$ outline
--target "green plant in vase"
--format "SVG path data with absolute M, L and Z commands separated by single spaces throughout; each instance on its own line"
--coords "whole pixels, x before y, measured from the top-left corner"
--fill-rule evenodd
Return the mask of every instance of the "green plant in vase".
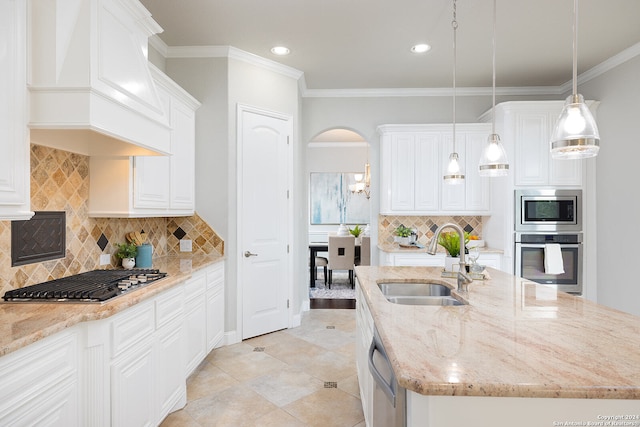
M 349 233 L 355 237 L 356 238 L 360 237 L 361 233 L 362 235 L 363 229 L 358 225 L 357 225 L 352 229 L 353 228 L 349 228 Z
M 122 266 L 127 269 L 132 269 L 135 265 L 135 258 L 137 254 L 137 246 L 132 243 L 123 243 L 121 244 L 115 244 L 118 248 L 115 255 L 122 260 Z
M 460 253 L 460 247 L 459 234 L 456 232 L 444 232 L 440 234 L 438 240 L 438 244 L 442 246 L 448 252 L 449 256 L 454 257 L 458 257 Z M 465 232 L 464 235 L 464 244 L 468 243 L 469 239 L 469 233 Z

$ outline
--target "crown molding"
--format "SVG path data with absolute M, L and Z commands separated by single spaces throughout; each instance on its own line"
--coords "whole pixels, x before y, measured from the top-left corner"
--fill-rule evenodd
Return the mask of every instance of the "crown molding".
M 370 97 L 435 97 L 439 96 L 448 97 L 453 96 L 453 88 L 382 88 L 378 89 L 307 89 L 301 96 L 311 98 Z M 496 94 L 505 96 L 514 95 L 539 95 L 560 94 L 559 88 L 551 86 L 540 86 L 536 87 L 508 87 L 496 88 Z M 484 96 L 492 94 L 492 87 L 458 87 L 455 92 L 456 96 Z
M 306 98 L 409 97 L 422 97 L 453 96 L 453 88 L 396 88 L 330 89 L 311 89 L 307 88 L 304 72 L 230 46 L 188 46 L 168 47 L 159 36 L 155 35 L 149 38 L 149 44 L 166 58 L 215 58 L 224 57 L 238 60 L 297 79 L 301 97 Z M 583 84 L 640 55 L 640 43 L 637 43 L 588 70 L 578 76 L 578 85 Z M 496 94 L 504 96 L 559 95 L 572 91 L 572 81 L 570 80 L 559 86 L 544 86 L 502 87 L 496 88 Z M 456 91 L 456 96 L 482 96 L 491 95 L 492 87 L 458 87 Z

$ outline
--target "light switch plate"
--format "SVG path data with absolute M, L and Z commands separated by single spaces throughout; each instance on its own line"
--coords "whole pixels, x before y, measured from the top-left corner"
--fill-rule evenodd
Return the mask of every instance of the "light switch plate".
M 101 266 L 110 264 L 111 259 L 111 255 L 109 254 L 101 254 L 100 257 L 100 263 L 99 265 Z
M 186 239 L 182 239 L 184 240 L 180 240 L 180 251 L 183 252 L 191 252 L 192 250 L 192 240 Z

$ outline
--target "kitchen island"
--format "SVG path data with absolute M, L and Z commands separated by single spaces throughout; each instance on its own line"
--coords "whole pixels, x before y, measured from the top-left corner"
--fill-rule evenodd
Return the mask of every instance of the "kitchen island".
M 611 425 L 640 425 L 640 318 L 492 269 L 488 271 L 490 279 L 471 283 L 467 294 L 452 292 L 453 296 L 468 304 L 457 306 L 420 306 L 396 304 L 388 302 L 376 284 L 382 282 L 423 282 L 442 283 L 455 290 L 455 279 L 441 279 L 441 268 L 425 267 L 356 267 L 359 303 L 365 305 L 386 350 L 399 385 L 407 390 L 407 426 L 503 426 L 604 425 L 610 421 L 628 423 Z

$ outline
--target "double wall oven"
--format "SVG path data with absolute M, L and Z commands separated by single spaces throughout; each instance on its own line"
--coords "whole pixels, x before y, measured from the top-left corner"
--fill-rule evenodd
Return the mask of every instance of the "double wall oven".
M 515 271 L 516 275 L 541 284 L 556 286 L 558 290 L 576 294 L 582 294 L 583 255 L 582 240 L 582 190 L 563 190 L 545 189 L 543 190 L 515 190 Z M 554 263 L 561 265 L 560 274 L 557 269 L 550 271 L 545 258 L 555 253 L 557 257 Z

